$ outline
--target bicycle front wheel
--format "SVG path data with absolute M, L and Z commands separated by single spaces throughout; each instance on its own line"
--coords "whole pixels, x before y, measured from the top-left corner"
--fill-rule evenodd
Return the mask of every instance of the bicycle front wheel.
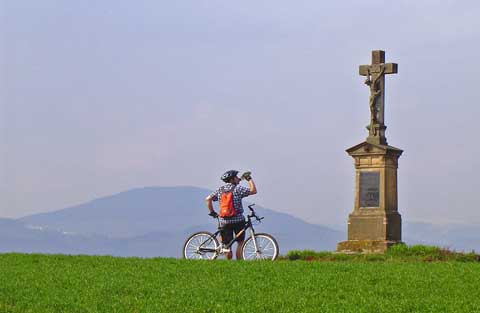
M 217 239 L 211 233 L 207 232 L 199 232 L 190 236 L 186 241 L 183 248 L 183 257 L 186 259 L 215 259 L 218 255 L 219 243 Z
M 279 251 L 278 244 L 274 238 L 270 234 L 260 233 L 254 236 L 247 239 L 244 243 L 242 247 L 242 258 L 245 260 L 274 260 L 277 258 Z

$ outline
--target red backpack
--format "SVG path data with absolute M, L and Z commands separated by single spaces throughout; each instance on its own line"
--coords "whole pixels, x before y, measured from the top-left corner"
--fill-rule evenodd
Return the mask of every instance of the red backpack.
M 223 192 L 221 195 L 220 202 L 220 217 L 232 217 L 236 215 L 237 215 L 237 213 L 234 207 L 233 200 L 233 194 L 234 188 L 231 189 L 231 190 L 227 192 Z

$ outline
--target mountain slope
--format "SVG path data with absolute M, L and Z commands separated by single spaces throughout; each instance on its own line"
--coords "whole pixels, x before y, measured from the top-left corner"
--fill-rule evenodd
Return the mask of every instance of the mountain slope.
M 421 244 L 434 245 L 460 251 L 472 251 L 470 250 L 480 251 L 480 233 L 478 230 L 478 226 L 474 225 L 449 224 L 445 225 L 434 225 L 426 223 L 414 222 L 407 222 L 403 228 L 403 232 L 405 235 L 405 242 L 411 244 Z
M 192 187 L 147 187 L 127 191 L 114 195 L 97 199 L 86 203 L 64 209 L 59 211 L 32 215 L 20 219 L 21 221 L 31 225 L 37 225 L 51 229 L 88 235 L 100 235 L 118 238 L 125 238 L 142 235 L 157 231 L 174 232 L 205 218 L 207 212 L 204 206 L 204 199 L 210 191 L 204 189 Z
M 33 215 L 22 218 L 17 221 L 36 228 L 41 228 L 48 231 L 72 234 L 89 238 L 93 236 L 102 241 L 102 254 L 149 256 L 180 256 L 181 247 L 188 234 L 199 230 L 216 231 L 216 222 L 207 215 L 204 199 L 211 192 L 205 189 L 192 187 L 146 187 L 127 191 L 54 212 Z M 283 253 L 293 249 L 334 250 L 337 242 L 344 238 L 343 233 L 323 226 L 310 224 L 290 215 L 277 212 L 256 206 L 258 214 L 265 217 L 264 222 L 256 226 L 257 232 L 268 232 L 275 236 Z
M 111 245 L 111 241 L 107 238 L 97 237 L 88 237 L 76 235 L 71 235 L 56 231 L 44 229 L 40 227 L 32 227 L 27 225 L 20 221 L 9 219 L 0 219 L 0 252 L 14 252 L 37 253 L 54 253 L 77 254 L 109 254 L 114 251 L 108 250 Z

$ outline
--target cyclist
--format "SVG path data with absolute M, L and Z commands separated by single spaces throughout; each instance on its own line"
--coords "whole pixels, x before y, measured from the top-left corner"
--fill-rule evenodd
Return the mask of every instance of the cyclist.
M 221 238 L 223 244 L 228 244 L 233 238 L 233 234 L 236 234 L 243 229 L 245 222 L 245 218 L 243 214 L 242 198 L 256 194 L 257 190 L 250 172 L 245 172 L 240 178 L 247 180 L 249 188 L 239 185 L 241 180 L 237 175 L 239 171 L 233 170 L 229 170 L 222 175 L 220 179 L 226 183 L 214 192 L 206 197 L 206 203 L 210 213 L 208 214 L 214 218 L 219 217 L 221 228 Z M 228 216 L 222 216 L 222 208 L 220 211 L 220 217 L 213 207 L 212 201 L 220 201 L 220 207 L 224 208 L 225 204 L 221 201 L 228 201 L 229 198 L 224 196 L 230 193 L 231 195 L 231 199 L 233 206 L 233 213 Z M 236 258 L 241 260 L 241 248 L 245 239 L 245 232 L 238 237 L 236 253 Z M 227 259 L 232 259 L 232 251 L 227 251 Z

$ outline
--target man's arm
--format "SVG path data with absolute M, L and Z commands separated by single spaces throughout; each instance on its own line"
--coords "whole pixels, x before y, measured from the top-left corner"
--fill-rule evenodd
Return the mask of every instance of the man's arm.
M 212 198 L 209 194 L 209 196 L 207 196 L 205 200 L 206 202 L 207 208 L 209 209 L 210 213 L 214 211 L 213 205 L 212 202 Z
M 257 193 L 257 191 L 256 186 L 252 178 L 251 177 L 248 181 L 250 191 L 250 195 L 258 194 Z

